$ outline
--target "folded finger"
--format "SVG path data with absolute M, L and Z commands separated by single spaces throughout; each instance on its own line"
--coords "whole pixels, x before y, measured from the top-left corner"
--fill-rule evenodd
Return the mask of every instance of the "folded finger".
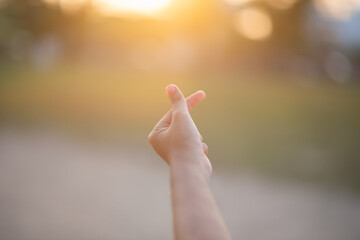
M 189 111 L 193 109 L 195 107 L 201 102 L 203 101 L 205 97 L 205 93 L 203 91 L 199 91 L 195 93 L 186 98 L 186 101 L 188 108 Z M 161 128 L 170 126 L 172 117 L 172 110 L 171 110 L 166 113 L 156 126 L 155 128 Z

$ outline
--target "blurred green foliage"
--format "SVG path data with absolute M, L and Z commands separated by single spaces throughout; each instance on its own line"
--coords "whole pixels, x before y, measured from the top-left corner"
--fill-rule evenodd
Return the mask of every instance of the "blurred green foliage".
M 49 125 L 55 125 L 73 134 L 84 134 L 96 139 L 102 138 L 119 140 L 120 144 L 134 144 L 143 149 L 149 149 L 147 142 L 147 135 L 158 120 L 170 107 L 164 89 L 167 84 L 176 83 L 188 95 L 199 89 L 203 89 L 207 94 L 206 100 L 191 113 L 210 148 L 209 153 L 215 168 L 220 167 L 232 168 L 236 171 L 243 169 L 259 171 L 273 175 L 320 182 L 331 185 L 340 184 L 357 188 L 360 184 L 359 170 L 360 148 L 360 88 L 356 85 L 337 85 L 319 80 L 311 81 L 290 78 L 284 75 L 264 74 L 251 74 L 244 72 L 231 72 L 220 74 L 215 71 L 186 73 L 179 73 L 132 70 L 116 70 L 109 68 L 93 68 L 69 66 L 60 66 L 51 70 L 34 70 L 30 68 L 9 67 L 0 69 L 0 113 L 2 124 Z

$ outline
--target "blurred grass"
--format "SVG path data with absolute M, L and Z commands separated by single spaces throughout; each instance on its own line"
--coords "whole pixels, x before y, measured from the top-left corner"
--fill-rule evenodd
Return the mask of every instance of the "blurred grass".
M 292 79 L 272 74 L 220 73 L 215 71 L 186 73 L 177 73 L 107 68 L 87 67 L 64 65 L 51 70 L 37 70 L 27 67 L 0 67 L 0 113 L 2 124 L 43 125 L 55 125 L 65 131 L 89 134 L 96 137 L 116 138 L 143 148 L 147 148 L 146 138 L 149 131 L 170 106 L 166 97 L 164 89 L 167 84 L 174 83 L 179 85 L 187 96 L 200 88 L 207 92 L 207 99 L 192 114 L 205 140 L 210 147 L 210 156 L 215 166 L 236 169 L 251 169 L 276 176 L 282 176 L 331 184 L 339 184 L 359 188 L 360 182 L 360 86 L 342 86 L 319 81 L 311 82 L 301 79 Z

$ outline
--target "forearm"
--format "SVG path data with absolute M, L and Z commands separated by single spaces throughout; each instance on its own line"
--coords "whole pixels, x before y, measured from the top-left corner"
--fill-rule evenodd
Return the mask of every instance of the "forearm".
M 201 159 L 188 159 L 196 157 L 192 156 L 190 157 L 182 157 L 182 159 L 172 159 L 171 170 L 171 184 L 172 202 L 175 239 L 179 240 L 204 239 L 204 240 L 219 239 L 223 240 L 230 239 L 230 237 L 212 194 L 208 183 L 208 179 L 206 171 L 202 164 Z

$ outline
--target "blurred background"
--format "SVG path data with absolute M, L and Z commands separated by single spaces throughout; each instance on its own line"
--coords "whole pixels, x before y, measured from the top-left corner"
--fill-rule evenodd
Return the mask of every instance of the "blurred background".
M 358 0 L 66 0 L 0 0 L 0 239 L 171 239 L 171 217 L 167 167 L 154 153 L 147 142 L 148 133 L 170 106 L 164 90 L 167 84 L 176 83 L 187 96 L 201 88 L 207 93 L 207 99 L 191 113 L 207 144 L 214 171 L 211 181 L 214 193 L 234 239 L 360 239 L 360 229 L 360 5 Z

